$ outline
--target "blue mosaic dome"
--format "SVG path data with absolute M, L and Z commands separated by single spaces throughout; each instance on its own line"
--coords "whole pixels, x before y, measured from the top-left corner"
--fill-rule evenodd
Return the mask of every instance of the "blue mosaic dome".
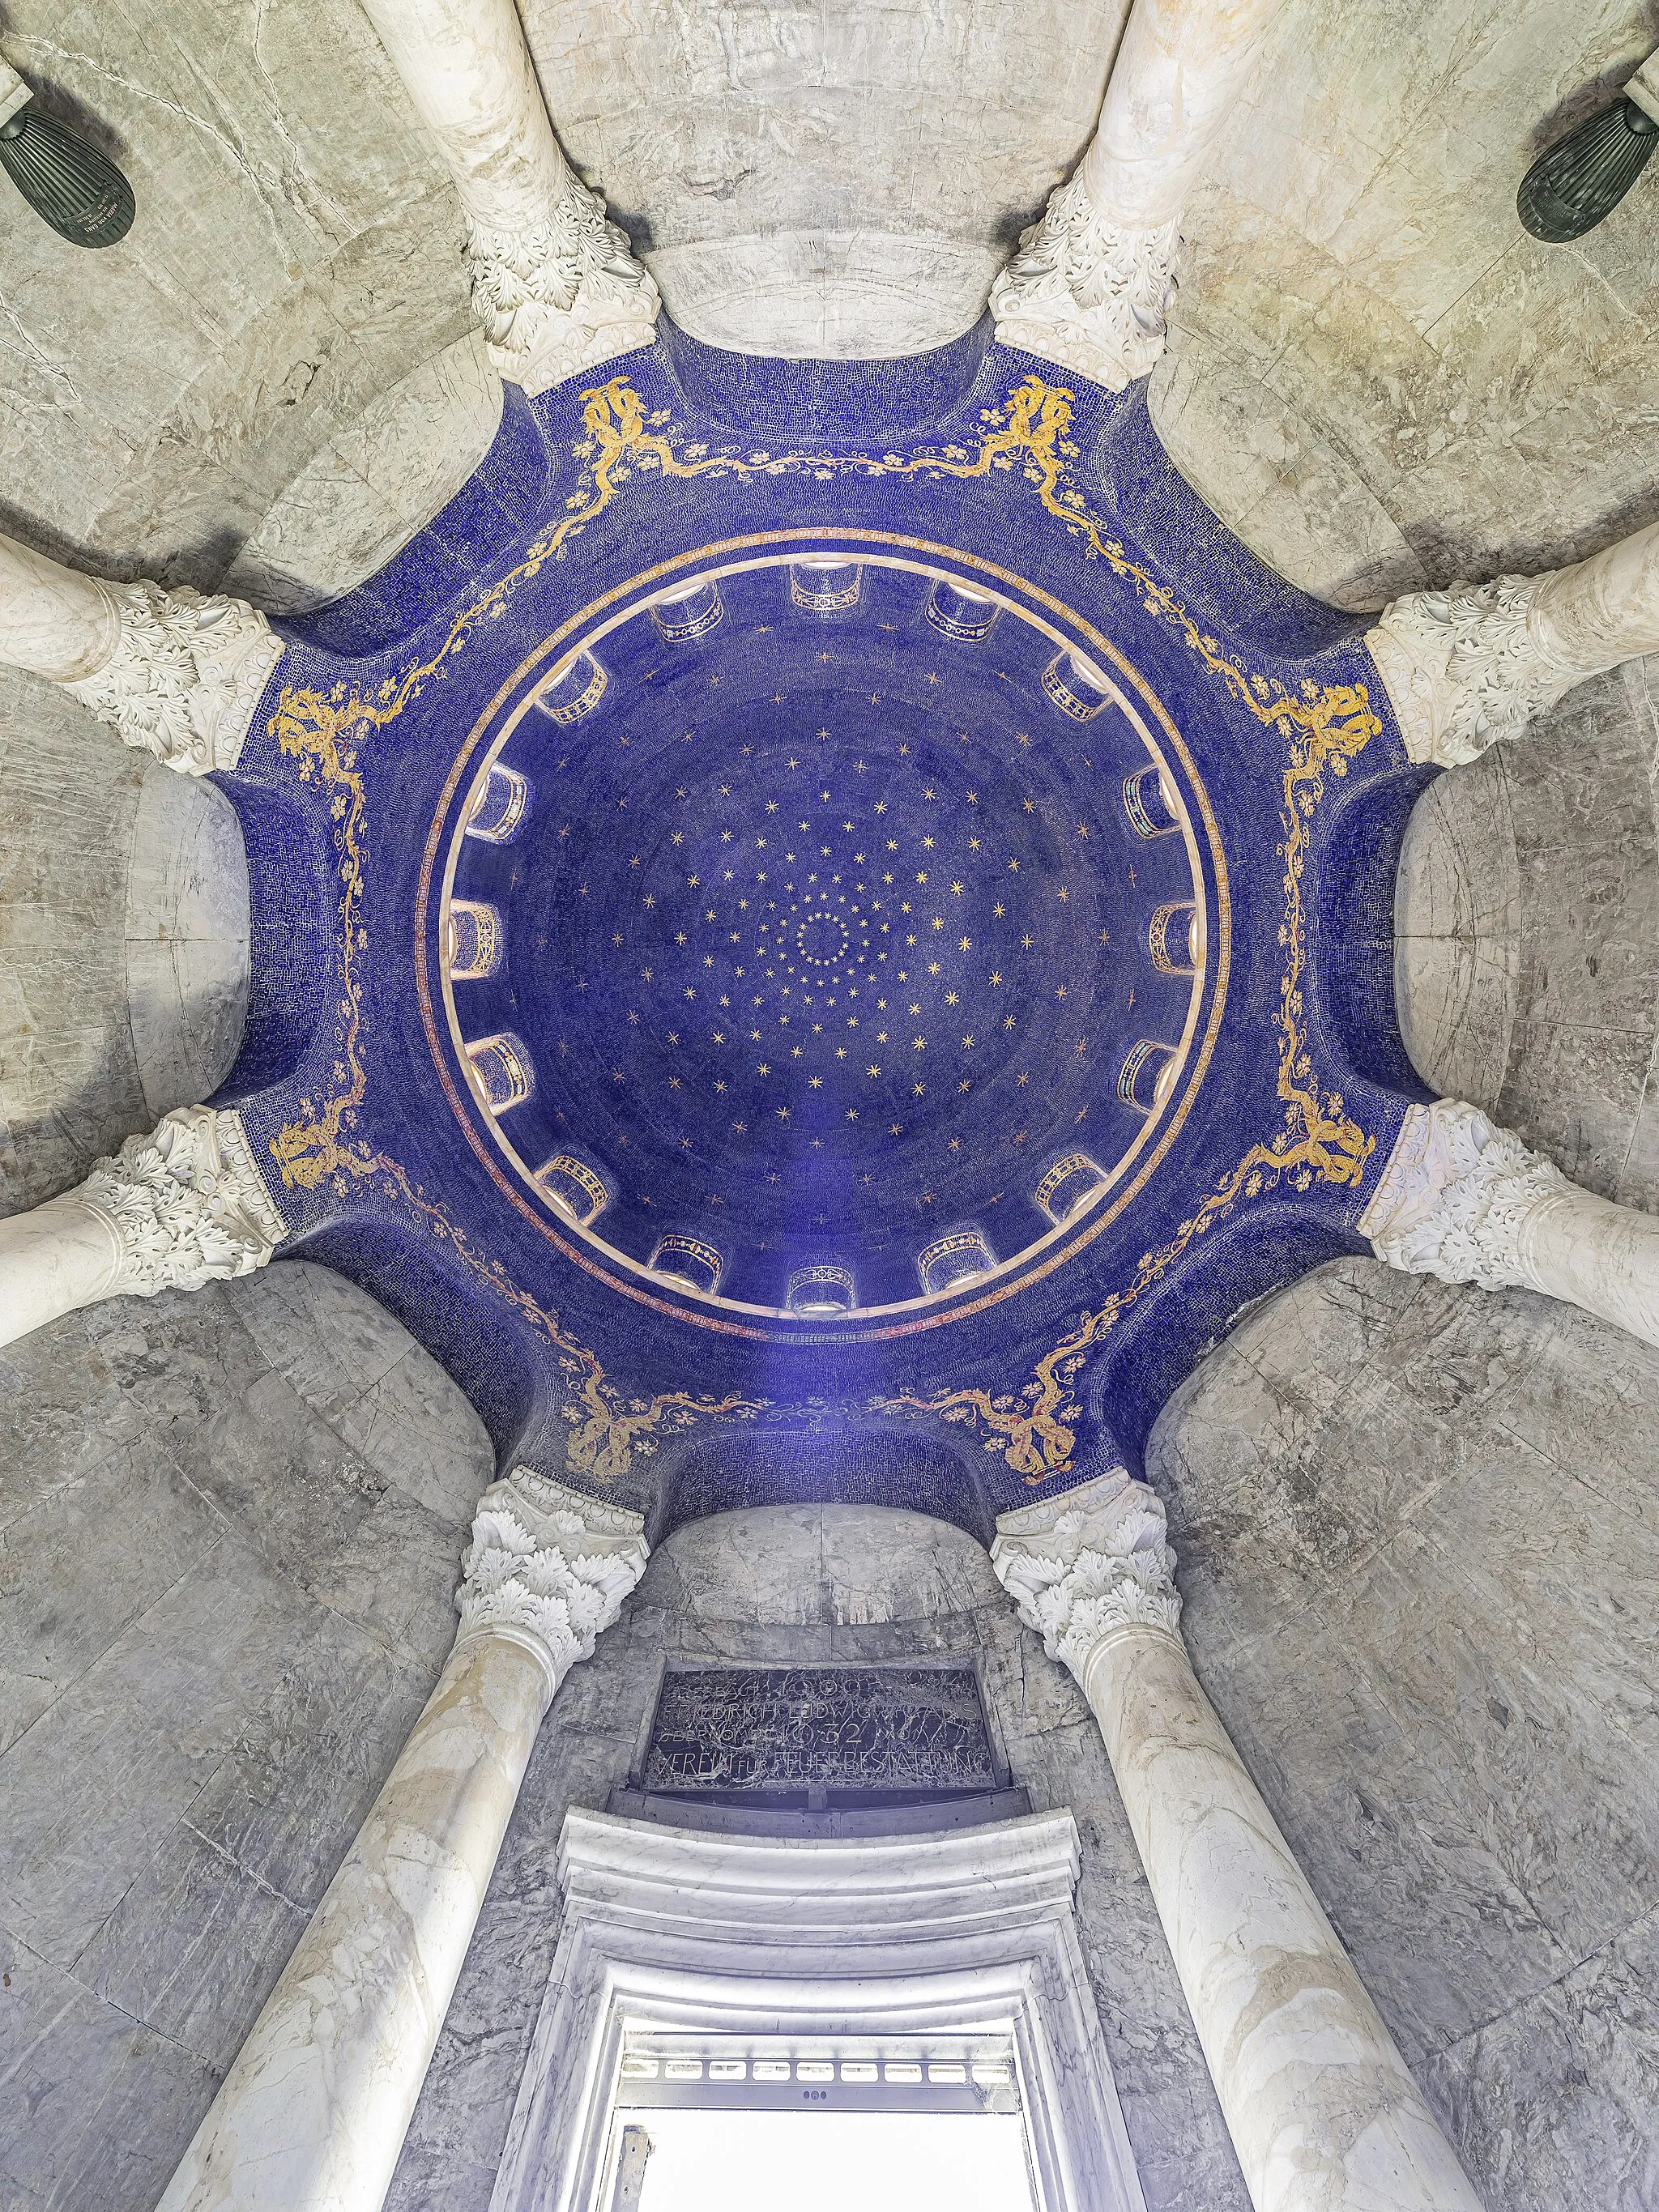
M 995 1510 L 1138 1452 L 1168 1395 L 1245 1305 L 1344 1250 L 1419 1084 L 1401 1048 L 1392 1003 L 1392 882 L 1405 820 L 1425 776 L 1406 759 L 1356 623 L 1297 593 L 1257 564 L 1184 485 L 1155 439 L 1139 390 L 1112 397 L 975 334 L 934 356 L 884 363 L 769 362 L 702 348 L 664 324 L 659 343 L 529 402 L 510 391 L 497 443 L 464 492 L 377 578 L 298 623 L 228 791 L 243 819 L 253 896 L 253 975 L 246 1048 L 222 1097 L 239 1104 L 299 1249 L 364 1282 L 449 1364 L 502 1452 L 672 1521 L 678 1497 L 741 1493 L 757 1468 L 817 1468 L 827 1493 L 927 1503 L 983 1533 Z
M 504 765 L 534 794 L 510 844 L 456 833 L 452 899 L 497 915 L 506 957 L 449 990 L 456 1042 L 509 1033 L 534 1066 L 534 1095 L 497 1122 L 504 1152 L 531 1186 L 547 1159 L 574 1156 L 605 1180 L 607 1206 L 592 1234 L 617 1260 L 648 1267 L 662 1234 L 692 1233 L 720 1254 L 720 1296 L 751 1310 L 780 1309 L 791 1268 L 817 1256 L 851 1267 L 861 1310 L 918 1301 L 918 1256 L 953 1225 L 974 1224 L 990 1262 L 1008 1266 L 1056 1231 L 1036 1193 L 1053 1164 L 1083 1150 L 1107 1189 L 1146 1146 L 1194 1027 L 1202 977 L 1187 967 L 1204 896 L 1183 812 L 1167 833 L 1136 825 L 1123 787 L 1151 769 L 1176 788 L 1134 705 L 1098 670 L 1091 684 L 1054 637 L 988 596 L 969 597 L 918 564 L 864 560 L 817 568 L 790 556 L 704 577 L 666 611 L 701 602 L 699 634 L 644 611 L 578 651 L 550 684 L 538 678 L 475 781 L 480 799 Z M 1158 1052 L 1145 1105 L 1119 1086 L 1143 1044 Z M 1152 941 L 1153 917 L 1179 907 L 1181 945 Z M 829 575 L 845 603 L 815 605 L 816 578 Z M 962 636 L 961 611 L 978 608 L 983 636 Z

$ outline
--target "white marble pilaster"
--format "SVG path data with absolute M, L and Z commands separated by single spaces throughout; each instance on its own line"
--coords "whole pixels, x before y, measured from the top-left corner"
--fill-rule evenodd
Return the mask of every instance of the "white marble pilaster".
M 0 1219 L 0 1346 L 12 1341 L 71 1310 L 118 1295 L 152 1296 L 166 1289 L 198 1289 L 209 1281 L 239 1276 L 266 1264 L 288 1231 L 255 1164 L 236 1112 L 195 1106 L 167 1114 L 152 1134 L 129 1138 L 114 1158 L 98 1161 L 83 1183 L 30 1211 Z
M 659 297 L 652 278 L 633 258 L 625 234 L 605 218 L 605 203 L 571 171 L 555 137 L 513 0 L 364 0 L 365 8 L 422 118 L 433 131 L 453 175 L 467 226 L 473 304 L 500 374 L 534 393 L 653 340 Z
M 185 774 L 234 768 L 261 694 L 285 648 L 264 617 L 243 600 L 142 580 L 123 586 L 88 577 L 0 536 L 0 659 L 61 684 L 131 745 Z
M 1659 1218 L 1601 1198 L 1572 1183 L 1554 1165 L 1467 1102 L 1441 1100 L 1410 1107 L 1374 1195 L 1358 1224 L 1378 1257 L 1396 1268 L 1486 1288 L 1525 1287 L 1582 1307 L 1649 1343 L 1659 1346 Z
M 1496 741 L 1522 735 L 1529 719 L 1596 672 L 1659 649 L 1659 529 L 1658 523 L 1577 564 L 1533 577 L 1504 575 L 1480 586 L 1467 582 L 1403 597 L 1386 606 L 1365 639 L 1395 714 L 1410 758 L 1445 767 L 1468 764 Z
M 574 1660 L 588 1656 L 647 1565 L 642 1519 L 521 1468 L 483 1492 L 463 1565 L 458 1638 L 435 1688 L 343 1862 L 284 1969 L 162 2199 L 157 2212 L 378 2212 L 392 2173 L 545 1710 Z
M 1180 1607 L 1161 1502 L 1119 1468 L 1058 1498 L 1001 1516 L 991 1561 L 1024 1620 L 1077 1677 L 1096 1716 L 1255 2212 L 1481 2212 L 1475 2196 L 1331 1926 L 1195 1677 L 1178 1628 Z
M 1016 256 L 991 289 L 997 337 L 1079 372 L 1116 391 L 1150 372 L 1163 352 L 1183 207 L 1210 149 L 1229 116 L 1267 25 L 1283 0 L 1136 0 L 1109 79 L 1095 138 L 1074 175 L 1052 195 L 1042 220 L 1023 234 Z

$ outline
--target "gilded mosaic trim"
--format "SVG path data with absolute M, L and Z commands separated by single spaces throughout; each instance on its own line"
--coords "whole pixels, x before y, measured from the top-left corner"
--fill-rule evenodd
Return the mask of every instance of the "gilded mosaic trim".
M 681 1392 L 620 1404 L 595 1354 L 575 1340 L 495 1262 L 477 1253 L 443 1209 L 422 1197 L 397 1164 L 348 1139 L 367 1089 L 358 1045 L 362 1000 L 355 957 L 368 942 L 361 924 L 363 792 L 355 765 L 354 738 L 392 722 L 465 641 L 479 620 L 500 617 L 510 596 L 613 501 L 636 472 L 686 480 L 708 475 L 925 476 L 969 480 L 1017 469 L 1047 511 L 1139 592 L 1146 611 L 1167 623 L 1258 722 L 1291 741 L 1282 797 L 1285 965 L 1280 990 L 1279 1091 L 1285 1124 L 1267 1141 L 1253 1145 L 1164 1247 L 1143 1257 L 1133 1279 L 1046 1352 L 1018 1395 L 969 1389 L 871 1401 L 871 1410 L 925 1413 L 988 1431 L 983 1443 L 1031 1485 L 1070 1471 L 1080 1408 L 1073 1389 L 1090 1351 L 1199 1237 L 1236 1208 L 1281 1184 L 1357 1186 L 1376 1143 L 1345 1110 L 1340 1093 L 1322 1093 L 1313 1081 L 1302 989 L 1306 953 L 1301 889 L 1309 824 L 1325 787 L 1382 727 L 1363 685 L 1302 685 L 1298 693 L 1229 657 L 1171 591 L 1110 537 L 1066 474 L 1079 450 L 1068 436 L 1074 393 L 1031 374 L 981 416 L 986 429 L 975 453 L 954 443 L 913 455 L 711 454 L 699 443 L 674 450 L 669 410 L 647 412 L 625 374 L 580 394 L 586 437 L 572 450 L 588 466 L 563 515 L 480 600 L 457 617 L 434 655 L 381 684 L 372 697 L 286 686 L 270 726 L 283 750 L 301 759 L 301 778 L 330 785 L 341 860 L 343 961 L 334 1094 L 318 1109 L 309 1100 L 270 1143 L 286 1186 L 303 1188 L 379 1174 L 495 1292 L 533 1322 L 557 1348 L 576 1393 L 564 1411 L 573 1424 L 572 1468 L 608 1481 L 629 1466 L 636 1439 L 686 1425 L 703 1414 L 752 1418 L 760 1401 L 696 1400 Z
M 333 1093 L 319 1106 L 302 1097 L 299 1118 L 285 1124 L 269 1144 L 286 1188 L 315 1189 L 326 1181 L 343 1198 L 355 1181 L 378 1178 L 384 1196 L 403 1201 L 483 1285 L 520 1315 L 555 1348 L 568 1390 L 561 1413 L 571 1427 L 567 1455 L 569 1471 L 607 1485 L 629 1471 L 635 1455 L 649 1457 L 667 1437 L 706 1418 L 752 1419 L 764 1404 L 732 1393 L 719 1400 L 681 1391 L 624 1398 L 610 1382 L 596 1353 L 567 1330 L 495 1261 L 478 1252 L 441 1205 L 428 1199 L 398 1162 L 351 1135 L 366 1093 L 367 1077 L 360 1050 L 362 990 L 358 962 L 368 942 L 361 918 L 366 849 L 366 796 L 352 739 L 392 720 L 456 645 L 459 623 L 439 653 L 366 702 L 337 685 L 326 698 L 314 690 L 286 687 L 270 725 L 282 750 L 298 760 L 301 780 L 329 789 L 341 884 L 342 983 L 335 1029 L 339 1054 L 332 1065 Z

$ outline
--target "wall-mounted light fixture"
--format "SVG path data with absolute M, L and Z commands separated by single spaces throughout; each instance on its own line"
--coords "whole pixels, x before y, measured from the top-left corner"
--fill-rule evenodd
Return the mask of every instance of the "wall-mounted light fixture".
M 40 110 L 30 87 L 5 63 L 0 60 L 0 163 L 28 204 L 62 237 L 72 244 L 92 248 L 112 246 L 127 235 L 137 211 L 131 187 L 121 170 L 65 124 Z
M 1659 53 L 1655 53 L 1626 84 L 1620 100 L 1574 129 L 1536 161 L 1523 179 L 1516 198 L 1522 227 L 1544 242 L 1565 243 L 1582 236 L 1605 219 L 1631 190 L 1659 143 Z

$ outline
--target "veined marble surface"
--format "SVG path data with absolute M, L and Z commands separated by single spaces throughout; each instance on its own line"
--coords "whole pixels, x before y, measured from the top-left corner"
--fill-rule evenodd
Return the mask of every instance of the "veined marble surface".
M 873 1508 L 803 1506 L 730 1513 L 692 1524 L 659 1547 L 634 1597 L 590 1662 L 572 1670 L 544 1724 L 387 2202 L 388 2212 L 423 2212 L 440 2196 L 451 2212 L 482 2212 L 489 2197 L 561 1924 L 556 1843 L 569 1806 L 599 1809 L 633 1764 L 665 1657 L 782 1664 L 950 1658 L 980 1665 L 994 1741 L 1037 1811 L 1070 1807 L 1084 1846 L 1077 1906 L 1080 1938 L 1142 2187 L 1151 2212 L 1248 2212 L 1249 2202 L 1111 1779 L 1097 1729 L 1079 1690 L 1015 1618 L 981 1547 L 960 1531 L 916 1514 Z
M 1645 2212 L 1659 2194 L 1659 2152 L 1648 2084 L 1659 2070 L 1654 1954 L 1659 1917 L 1659 1798 L 1654 1653 L 1659 1644 L 1659 1474 L 1653 1447 L 1659 1354 L 1580 1313 L 1529 1294 L 1451 1288 L 1354 1259 L 1330 1265 L 1253 1314 L 1176 1395 L 1152 1435 L 1148 1470 L 1168 1504 L 1184 1601 L 1183 1629 L 1201 1681 L 1486 2202 L 1508 2212 Z
M 473 331 L 418 364 L 342 427 L 287 484 L 258 523 L 225 576 L 226 588 L 272 613 L 298 613 L 339 596 L 375 573 L 458 491 L 487 452 L 501 417 L 501 382 L 489 363 L 482 331 Z
M 8 1982 L 0 1992 L 0 2201 L 27 2211 L 78 2205 L 149 2212 L 409 1732 L 452 1642 L 459 1554 L 493 1457 L 475 1414 L 427 1355 L 374 1301 L 324 1270 L 281 1260 L 262 1273 L 199 1292 L 94 1307 L 0 1352 L 0 1607 L 5 1657 L 0 1686 L 0 1937 Z

